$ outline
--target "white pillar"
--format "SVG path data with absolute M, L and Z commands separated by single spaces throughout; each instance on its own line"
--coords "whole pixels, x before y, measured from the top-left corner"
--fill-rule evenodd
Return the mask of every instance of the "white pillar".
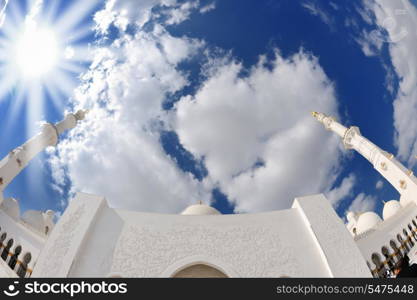
M 343 138 L 343 143 L 346 149 L 354 149 L 372 163 L 374 167 L 401 195 L 402 203 L 407 203 L 414 200 L 417 204 L 417 178 L 414 176 L 412 171 L 404 167 L 400 162 L 395 159 L 393 155 L 381 149 L 364 137 L 362 136 L 358 127 L 353 126 L 348 129 L 334 120 L 333 118 L 321 113 L 313 112 L 312 115 L 326 127 L 326 129 L 333 131 Z
M 66 130 L 74 128 L 79 120 L 83 120 L 85 116 L 86 111 L 81 111 L 81 110 L 74 114 L 69 114 L 64 118 L 65 119 L 54 125 L 49 123 L 43 125 L 40 133 L 12 151 L 0 161 L 0 205 L 3 200 L 3 191 L 8 185 L 27 165 L 36 155 L 47 147 L 56 145 L 60 134 Z

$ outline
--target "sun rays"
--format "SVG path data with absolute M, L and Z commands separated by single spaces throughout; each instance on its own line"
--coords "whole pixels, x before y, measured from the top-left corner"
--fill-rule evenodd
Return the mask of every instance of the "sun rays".
M 5 14 L 3 26 L 0 30 L 0 101 L 10 101 L 8 116 L 9 120 L 2 120 L 5 125 L 17 116 L 21 117 L 23 107 L 26 112 L 27 135 L 31 133 L 35 124 L 44 118 L 46 109 L 52 106 L 55 110 L 63 112 L 67 99 L 72 96 L 72 91 L 76 87 L 79 74 L 85 70 L 89 63 L 88 46 L 85 41 L 94 33 L 91 29 L 91 24 L 87 20 L 100 3 L 100 1 L 51 1 L 36 0 L 12 1 L 3 1 Z

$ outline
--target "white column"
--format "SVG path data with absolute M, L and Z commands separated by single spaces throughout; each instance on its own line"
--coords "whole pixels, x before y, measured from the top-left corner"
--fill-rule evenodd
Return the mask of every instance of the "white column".
M 348 129 L 334 120 L 333 118 L 321 113 L 313 112 L 312 115 L 326 127 L 326 129 L 333 131 L 343 138 L 343 143 L 346 149 L 354 149 L 371 162 L 376 170 L 389 182 L 393 185 L 405 200 L 404 204 L 413 201 L 417 202 L 417 180 L 413 173 L 405 167 L 389 153 L 381 149 L 361 135 L 359 128 L 355 126 L 353 126 Z
M 81 111 L 81 110 L 74 114 L 68 114 L 65 119 L 54 125 L 49 123 L 43 125 L 40 133 L 12 151 L 0 161 L 0 205 L 3 200 L 3 191 L 8 185 L 27 165 L 37 154 L 49 146 L 54 146 L 57 144 L 59 135 L 66 130 L 74 128 L 79 120 L 83 120 L 85 116 L 86 111 Z

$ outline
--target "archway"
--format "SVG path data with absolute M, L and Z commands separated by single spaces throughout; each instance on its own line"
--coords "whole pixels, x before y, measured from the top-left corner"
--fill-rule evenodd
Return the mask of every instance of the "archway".
M 199 263 L 184 268 L 176 272 L 172 277 L 175 278 L 227 278 L 228 276 L 224 273 L 218 269 L 208 265 L 200 263 Z

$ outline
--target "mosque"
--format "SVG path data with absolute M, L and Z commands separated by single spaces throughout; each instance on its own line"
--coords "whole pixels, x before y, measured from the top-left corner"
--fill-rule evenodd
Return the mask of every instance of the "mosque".
M 344 277 L 385 277 L 405 253 L 413 260 L 417 248 L 417 178 L 391 155 L 382 150 L 361 135 L 358 127 L 346 128 L 325 114 L 313 112 L 313 116 L 327 128 L 340 136 L 346 149 L 354 149 L 364 156 L 385 179 L 397 189 L 400 195 L 399 201 L 392 200 L 385 203 L 382 219 L 375 212 L 348 212 L 347 217 L 348 223 L 344 224 L 323 194 L 313 195 L 295 198 L 290 209 L 258 213 L 223 215 L 214 208 L 202 203 L 189 206 L 179 214 L 162 214 L 132 211 L 110 208 L 103 196 L 83 193 L 77 194 L 55 225 L 53 221 L 54 212 L 49 210 L 45 212 L 29 210 L 20 215 L 19 203 L 13 198 L 3 199 L 3 190 L 36 155 L 47 147 L 56 145 L 60 134 L 72 128 L 85 117 L 85 111 L 78 111 L 56 124 L 45 124 L 39 134 L 9 153 L 0 163 L 0 277 Z

